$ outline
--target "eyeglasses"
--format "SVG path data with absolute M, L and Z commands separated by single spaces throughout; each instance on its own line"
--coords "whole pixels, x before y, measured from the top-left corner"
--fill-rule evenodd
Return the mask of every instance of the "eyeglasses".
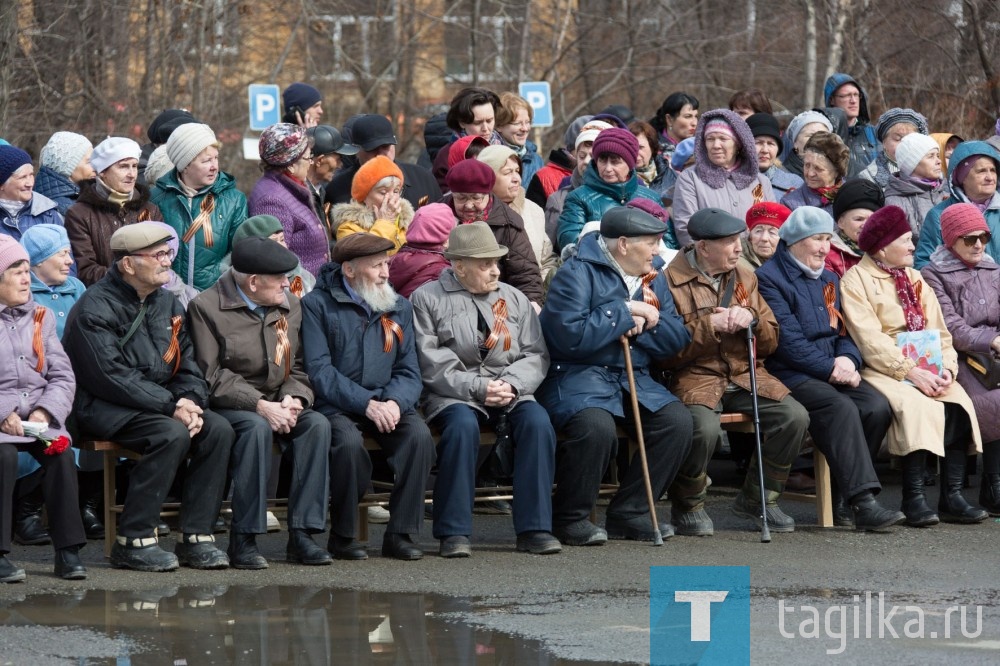
M 845 93 L 834 95 L 834 98 L 840 100 L 860 100 L 860 93 L 855 92 L 853 93 Z
M 966 247 L 973 247 L 978 240 L 984 247 L 989 243 L 992 237 L 989 232 L 983 232 L 979 234 L 960 236 Z
M 453 199 L 456 204 L 460 206 L 470 203 L 480 204 L 487 200 L 489 195 L 485 193 L 453 193 Z
M 304 154 L 300 159 L 307 162 L 312 162 L 317 157 L 311 154 L 307 155 Z
M 172 250 L 168 249 L 169 250 L 164 250 L 154 253 L 141 253 L 135 252 L 131 253 L 131 256 L 136 256 L 154 259 L 154 260 L 162 264 L 164 260 L 174 261 L 173 260 L 177 254 Z

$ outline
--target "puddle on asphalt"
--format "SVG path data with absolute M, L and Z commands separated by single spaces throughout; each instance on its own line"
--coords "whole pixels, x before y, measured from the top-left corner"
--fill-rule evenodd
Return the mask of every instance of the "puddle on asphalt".
M 375 593 L 312 587 L 277 586 L 261 587 L 173 587 L 144 591 L 83 590 L 73 594 L 37 594 L 20 601 L 0 604 L 0 665 L 99 664 L 192 666 L 206 664 L 277 665 L 384 664 L 534 664 L 552 666 L 575 663 L 554 658 L 535 641 L 518 638 L 455 621 L 453 617 L 474 611 L 471 601 L 431 595 Z

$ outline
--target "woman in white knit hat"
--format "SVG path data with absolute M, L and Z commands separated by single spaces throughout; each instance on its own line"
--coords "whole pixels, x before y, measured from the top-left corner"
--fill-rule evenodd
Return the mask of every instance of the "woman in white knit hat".
M 79 182 L 94 178 L 96 174 L 90 162 L 93 146 L 90 140 L 82 135 L 66 131 L 58 131 L 53 134 L 40 152 L 40 167 L 35 179 L 34 191 L 48 197 L 57 203 L 59 212 L 65 216 L 68 209 L 76 200 L 80 191 Z
M 233 235 L 237 227 L 247 218 L 247 199 L 236 187 L 234 177 L 219 169 L 219 151 L 221 145 L 209 125 L 198 123 L 187 123 L 176 128 L 171 134 L 166 145 L 167 156 L 175 167 L 158 179 L 151 197 L 163 213 L 163 220 L 176 230 L 181 240 L 179 251 L 173 265 L 176 272 L 186 283 L 201 291 L 212 286 L 221 274 L 221 261 L 231 252 Z
M 948 198 L 949 194 L 943 174 L 940 148 L 936 140 L 925 134 L 914 132 L 904 136 L 895 149 L 895 159 L 900 173 L 891 175 L 885 188 L 885 205 L 894 205 L 904 210 L 913 233 L 914 245 L 918 242 L 924 218 L 931 208 Z
M 124 137 L 108 137 L 94 148 L 90 158 L 90 164 L 95 175 L 80 183 L 80 192 L 75 203 L 67 210 L 65 224 L 77 266 L 77 276 L 87 287 L 100 280 L 110 267 L 113 260 L 110 244 L 111 235 L 122 226 L 140 221 L 163 219 L 159 210 L 150 200 L 149 190 L 138 182 L 138 160 L 141 150 L 138 142 Z

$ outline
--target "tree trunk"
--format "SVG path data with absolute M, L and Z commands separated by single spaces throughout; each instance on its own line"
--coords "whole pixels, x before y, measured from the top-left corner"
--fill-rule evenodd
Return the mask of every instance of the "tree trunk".
M 803 0 L 803 5 L 806 13 L 805 26 L 805 37 L 804 44 L 805 48 L 804 67 L 805 71 L 804 92 L 802 101 L 804 108 L 814 108 L 817 63 L 816 26 L 816 15 L 814 0 Z
M 831 21 L 831 34 L 829 42 L 826 71 L 824 79 L 841 70 L 841 62 L 843 54 L 843 48 L 848 16 L 852 9 L 852 0 L 831 0 L 834 14 Z

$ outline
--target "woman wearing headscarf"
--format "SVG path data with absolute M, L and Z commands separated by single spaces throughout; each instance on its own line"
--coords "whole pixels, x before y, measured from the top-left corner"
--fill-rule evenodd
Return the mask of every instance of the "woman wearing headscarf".
M 59 131 L 54 133 L 40 151 L 39 158 L 40 167 L 35 179 L 34 191 L 48 197 L 57 203 L 59 212 L 64 216 L 71 205 L 76 201 L 80 191 L 79 183 L 94 178 L 96 174 L 90 162 L 93 146 L 89 139 L 79 134 L 65 131 Z
M 899 143 L 895 150 L 896 163 L 899 170 L 897 174 L 891 176 L 885 188 L 885 204 L 897 206 L 905 211 L 913 233 L 913 243 L 917 244 L 926 214 L 936 205 L 949 196 L 942 170 L 942 161 L 938 144 L 934 139 L 924 134 L 917 132 L 906 135 Z
M 866 253 L 858 265 L 848 271 L 841 282 L 843 312 L 848 332 L 858 345 L 865 366 L 860 375 L 887 398 L 894 414 L 887 438 L 889 454 L 901 457 L 903 476 L 903 509 L 908 526 L 925 527 L 939 522 L 976 523 L 987 519 L 987 511 L 969 504 L 962 495 L 967 455 L 982 451 L 980 432 L 972 401 L 956 379 L 958 360 L 938 299 L 913 265 L 912 233 L 903 210 L 888 205 L 872 214 L 859 235 L 859 247 Z M 937 513 L 928 506 L 923 486 L 928 453 L 944 457 Z M 904 351 L 899 335 L 924 331 L 930 341 L 936 331 L 940 352 L 931 341 L 913 345 L 913 354 Z M 920 365 L 914 358 L 927 361 Z
M 817 132 L 808 140 L 800 154 L 803 161 L 803 174 L 804 186 L 790 192 L 781 198 L 781 203 L 793 211 L 800 206 L 807 205 L 822 208 L 828 213 L 832 214 L 832 203 L 844 181 L 847 171 L 850 158 L 850 151 L 837 134 L 826 132 Z
M 77 275 L 84 284 L 89 286 L 100 280 L 109 269 L 114 259 L 110 245 L 111 235 L 120 227 L 137 222 L 162 219 L 161 211 L 150 199 L 150 190 L 138 181 L 138 161 L 141 151 L 139 144 L 131 139 L 122 137 L 109 137 L 95 147 L 91 156 L 91 164 L 96 176 L 80 183 L 80 193 L 76 201 L 67 211 L 65 224 L 77 265 Z
M 932 208 L 925 217 L 915 259 L 916 268 L 922 268 L 942 241 L 940 222 L 941 215 L 947 207 L 960 203 L 972 203 L 982 212 L 993 235 L 987 246 L 987 253 L 992 257 L 1000 257 L 1000 195 L 997 191 L 997 180 L 1000 167 L 1000 154 L 989 143 L 982 141 L 968 141 L 959 144 L 952 155 L 949 163 L 948 180 L 951 196 Z
M 831 121 L 825 114 L 815 110 L 810 110 L 799 114 L 791 120 L 785 132 L 785 138 L 790 151 L 783 161 L 784 168 L 794 175 L 801 177 L 803 164 L 801 153 L 811 136 L 819 131 L 834 132 L 834 128 Z
M 961 137 L 951 133 L 933 133 L 929 135 L 938 143 L 944 171 L 947 173 L 951 156 L 957 146 L 965 140 Z
M 163 214 L 163 220 L 173 228 L 180 238 L 180 247 L 172 266 L 185 283 L 200 291 L 211 287 L 222 273 L 221 262 L 231 252 L 233 234 L 247 216 L 247 198 L 236 186 L 235 178 L 219 169 L 219 150 L 221 146 L 210 126 L 199 123 L 185 123 L 173 130 L 166 143 L 166 152 L 174 168 L 157 180 L 151 198 Z
M 403 196 L 404 174 L 396 163 L 384 156 L 376 156 L 362 165 L 353 178 L 351 190 L 351 202 L 334 206 L 331 210 L 331 221 L 333 233 L 337 240 L 354 233 L 365 232 L 377 235 L 392 241 L 395 245 L 388 253 L 393 256 L 406 241 L 406 233 L 414 215 L 413 207 Z
M 965 389 L 974 405 L 983 442 L 983 473 L 980 485 L 979 502 L 991 515 L 1000 515 L 1000 389 L 985 387 L 967 364 L 969 353 L 1000 355 L 1000 266 L 986 253 L 985 248 L 991 234 L 982 213 L 972 204 L 957 204 L 946 209 L 941 216 L 943 243 L 932 255 L 930 262 L 921 269 L 921 274 L 937 295 L 948 328 L 959 356 L 958 382 Z
M 758 203 L 776 200 L 769 179 L 760 173 L 755 142 L 749 127 L 743 119 L 729 109 L 717 109 L 704 113 L 695 134 L 695 166 L 680 174 L 674 188 L 672 217 L 677 240 L 682 248 L 693 243 L 687 229 L 689 219 L 697 211 L 706 208 L 717 208 L 742 220 L 751 206 Z
M 314 200 L 306 182 L 312 159 L 312 141 L 304 127 L 288 123 L 278 123 L 267 128 L 261 135 L 259 143 L 263 174 L 254 187 L 248 200 L 248 212 L 250 216 L 271 215 L 281 222 L 288 247 L 299 259 L 306 269 L 315 275 L 323 264 L 330 260 L 329 235 L 327 228 L 316 209 Z
M 875 131 L 880 147 L 873 161 L 863 170 L 857 176 L 873 181 L 884 191 L 892 176 L 898 174 L 900 169 L 897 163 L 896 150 L 903 138 L 912 133 L 919 133 L 925 135 L 929 133 L 927 121 L 923 115 L 913 109 L 905 108 L 891 108 L 880 116 Z
M 842 278 L 846 271 L 860 262 L 863 253 L 858 245 L 858 238 L 864 224 L 873 213 L 886 205 L 881 188 L 870 181 L 859 178 L 853 178 L 845 182 L 834 199 L 832 211 L 836 226 L 831 241 L 831 248 L 825 263 L 826 268 Z

